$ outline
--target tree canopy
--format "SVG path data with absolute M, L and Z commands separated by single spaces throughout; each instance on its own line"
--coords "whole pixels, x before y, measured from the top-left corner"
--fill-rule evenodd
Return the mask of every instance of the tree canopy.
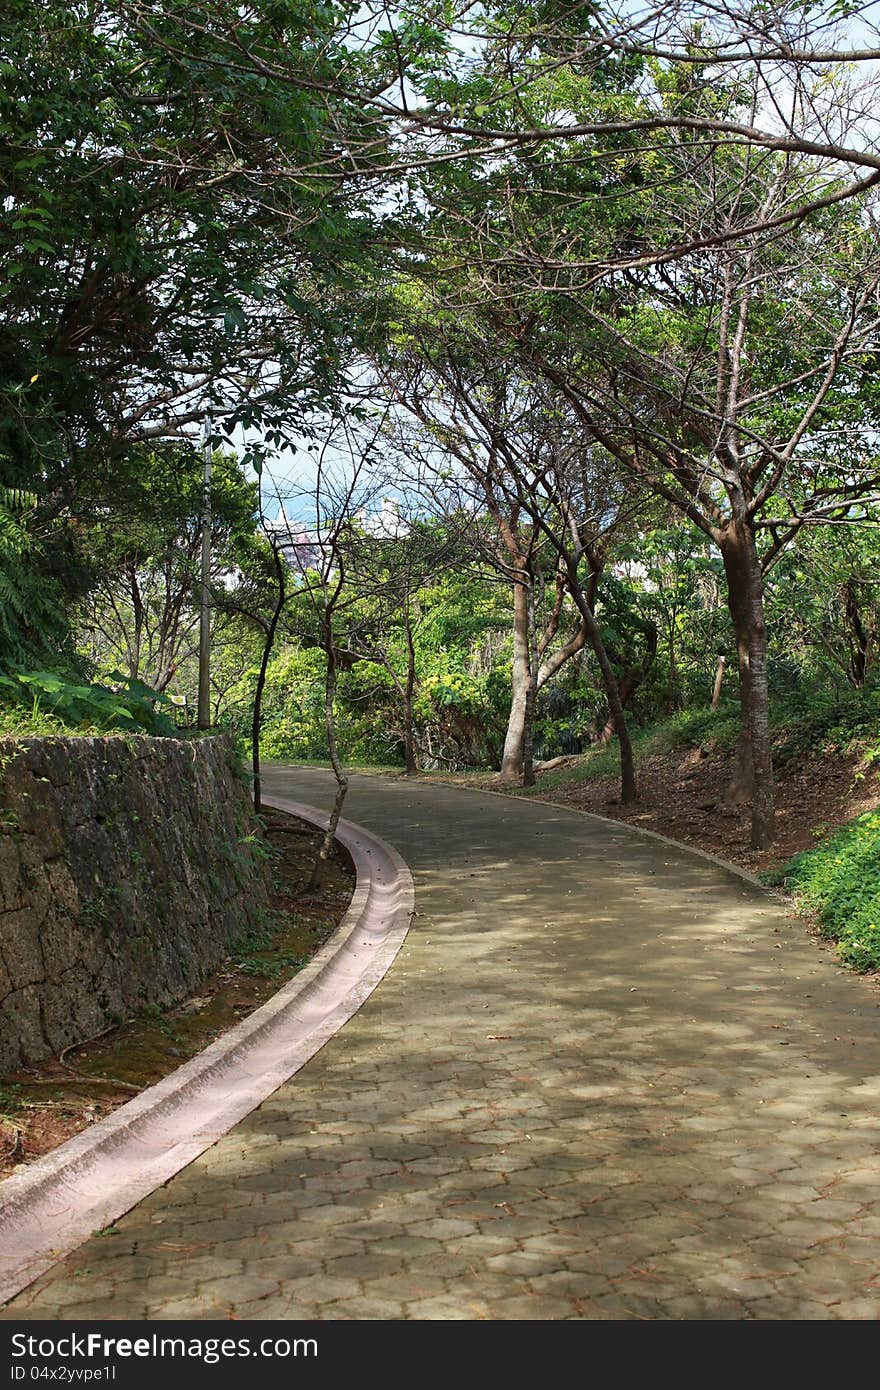
M 729 657 L 738 670 L 739 792 L 751 799 L 754 844 L 773 836 L 773 699 L 782 679 L 777 632 L 797 632 L 797 660 L 809 679 L 869 691 L 877 644 L 871 561 L 878 497 L 876 356 L 880 301 L 876 192 L 880 168 L 869 127 L 879 51 L 867 17 L 830 5 L 737 6 L 690 0 L 656 10 L 502 0 L 476 8 L 414 3 L 376 9 L 307 0 L 41 0 L 9 0 L 0 19 L 0 253 L 0 661 L 21 685 L 30 667 L 78 680 L 146 679 L 156 690 L 192 684 L 202 500 L 196 440 L 207 423 L 215 458 L 212 535 L 216 713 L 285 749 L 291 700 L 275 681 L 326 678 L 308 748 L 351 745 L 402 757 L 411 775 L 426 761 L 498 763 L 505 781 L 531 780 L 534 757 L 617 737 L 624 799 L 638 796 L 631 726 L 710 696 Z M 297 501 L 272 517 L 295 459 L 302 464 Z M 383 536 L 374 514 L 381 498 L 406 524 Z M 382 708 L 383 737 L 368 735 L 362 713 Z M 314 699 L 298 695 L 301 732 Z

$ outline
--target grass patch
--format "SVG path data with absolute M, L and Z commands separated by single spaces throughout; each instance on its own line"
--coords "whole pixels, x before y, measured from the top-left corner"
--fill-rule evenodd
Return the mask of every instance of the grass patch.
M 784 697 L 775 696 L 771 706 L 771 729 L 774 757 L 778 765 L 814 752 L 861 753 L 869 765 L 880 761 L 880 687 L 870 687 L 859 691 L 811 689 Z M 643 729 L 630 729 L 636 768 L 648 758 L 673 754 L 693 747 L 706 746 L 717 752 L 730 752 L 735 748 L 740 732 L 739 702 L 730 700 L 714 711 L 704 708 L 676 713 L 663 721 Z M 542 774 L 535 789 L 526 789 L 524 793 L 563 790 L 597 779 L 613 777 L 619 773 L 619 753 L 615 739 L 610 744 L 588 750 L 572 766 Z
M 3 1083 L 0 1087 L 0 1112 L 7 1113 L 14 1113 L 22 1109 L 21 1086 L 16 1084 L 7 1085 Z
M 304 967 L 310 957 L 311 951 L 286 949 L 285 925 L 281 914 L 271 914 L 263 925 L 255 928 L 232 943 L 229 958 L 232 965 L 240 974 L 260 979 L 276 981 L 283 976 L 290 977 Z M 334 928 L 333 920 L 312 922 L 310 929 L 320 945 Z
M 801 852 L 778 870 L 766 876 L 768 882 L 782 885 L 793 894 L 799 908 L 814 915 L 824 936 L 836 941 L 840 957 L 860 973 L 880 969 L 880 810 L 871 810 L 839 829 L 834 835 L 813 849 Z
M 619 755 L 616 742 L 591 750 L 582 755 L 577 763 L 541 774 L 534 786 L 525 788 L 516 786 L 503 788 L 506 792 L 516 795 L 541 794 L 548 791 L 562 790 L 592 780 L 615 775 L 619 769 Z M 634 755 L 638 761 L 638 754 L 634 741 Z
M 19 739 L 34 737 L 68 737 L 72 735 L 86 737 L 103 732 L 92 726 L 72 730 L 52 714 L 37 708 L 25 709 L 14 706 L 10 708 L 0 708 L 0 738 Z

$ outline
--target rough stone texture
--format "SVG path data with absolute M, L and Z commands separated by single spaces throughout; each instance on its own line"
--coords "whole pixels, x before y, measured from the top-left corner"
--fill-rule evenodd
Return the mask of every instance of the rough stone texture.
M 39 1061 L 150 1005 L 165 1006 L 185 996 L 220 962 L 231 940 L 258 922 L 268 906 L 263 871 L 245 840 L 252 827 L 247 790 L 237 774 L 232 746 L 223 738 L 196 741 L 114 736 L 0 742 L 0 1071 Z
M 844 970 L 774 899 L 705 858 L 561 807 L 373 777 L 353 779 L 346 814 L 395 842 L 414 870 L 418 915 L 395 965 L 358 1014 L 284 1087 L 191 1166 L 17 1297 L 0 1318 L 18 1319 L 874 1319 L 880 1316 L 880 1015 L 876 985 Z M 329 805 L 333 778 L 316 770 L 270 769 L 267 790 Z

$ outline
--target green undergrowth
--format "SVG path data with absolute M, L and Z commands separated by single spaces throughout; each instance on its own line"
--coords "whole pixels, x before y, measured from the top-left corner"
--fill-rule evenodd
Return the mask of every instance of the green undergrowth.
M 100 735 L 110 732 L 141 733 L 157 736 L 175 736 L 177 731 L 170 717 L 173 707 L 167 697 L 141 682 L 116 672 L 111 673 L 108 685 L 80 681 L 49 670 L 25 671 L 18 668 L 10 668 L 0 674 L 0 735 L 7 738 Z
M 775 760 L 779 766 L 812 753 L 861 754 L 867 764 L 880 761 L 880 683 L 857 690 L 844 686 L 809 685 L 795 690 L 774 690 L 771 703 L 771 726 Z M 713 754 L 733 751 L 739 735 L 739 700 L 730 698 L 714 711 L 705 707 L 676 712 L 661 721 L 640 727 L 631 717 L 630 728 L 636 766 L 653 756 L 670 756 L 698 746 Z M 616 739 L 608 744 L 586 750 L 572 765 L 540 775 L 538 790 L 560 790 L 596 779 L 616 776 L 620 766 Z M 401 766 L 353 761 L 345 763 L 349 772 L 401 774 Z M 476 782 L 494 775 L 489 767 L 456 770 L 454 779 L 471 778 Z M 302 766 L 329 767 L 327 760 L 299 757 L 292 760 Z
M 402 764 L 380 763 L 367 763 L 352 761 L 343 761 L 345 774 L 402 776 L 404 770 Z M 283 767 L 291 765 L 298 767 L 332 771 L 330 760 L 296 756 L 289 759 L 270 757 L 262 758 L 263 767 Z M 243 742 L 242 747 L 248 748 L 247 744 Z
M 880 686 L 859 690 L 837 689 L 810 689 L 775 697 L 770 711 L 775 760 L 778 766 L 812 753 L 861 754 L 867 766 L 880 761 Z M 650 757 L 674 755 L 699 746 L 710 752 L 724 753 L 734 750 L 739 734 L 739 705 L 731 700 L 715 711 L 706 708 L 676 713 L 660 723 L 640 729 L 630 728 L 636 768 Z M 619 751 L 615 740 L 605 746 L 588 750 L 573 765 L 540 775 L 537 786 L 522 793 L 562 790 L 596 779 L 616 776 L 619 771 Z
M 843 686 L 811 686 L 774 698 L 771 705 L 771 727 L 774 737 L 774 750 L 777 762 L 815 752 L 859 753 L 869 762 L 880 761 L 880 685 L 872 683 L 859 689 Z
M 835 834 L 814 848 L 800 853 L 779 869 L 765 876 L 768 882 L 782 886 L 794 896 L 799 909 L 815 916 L 823 935 L 837 943 L 839 954 L 848 965 L 861 972 L 880 969 L 880 809 L 875 809 L 842 826 Z
M 265 979 L 278 980 L 285 972 L 298 972 L 308 961 L 309 953 L 302 950 L 292 950 L 282 936 L 286 926 L 282 915 L 269 913 L 265 920 L 235 940 L 230 946 L 229 957 L 231 963 L 242 974 Z M 333 923 L 322 922 L 311 927 L 320 942 L 324 941 L 332 929 Z
M 636 768 L 649 757 L 665 755 L 691 747 L 706 746 L 718 751 L 728 751 L 734 747 L 738 736 L 738 708 L 727 706 L 717 711 L 699 710 L 678 713 L 649 728 L 631 731 Z M 542 774 L 534 788 L 520 789 L 520 794 L 537 794 L 571 787 L 596 779 L 616 776 L 619 772 L 619 753 L 616 739 L 608 744 L 590 750 L 581 756 L 575 764 Z

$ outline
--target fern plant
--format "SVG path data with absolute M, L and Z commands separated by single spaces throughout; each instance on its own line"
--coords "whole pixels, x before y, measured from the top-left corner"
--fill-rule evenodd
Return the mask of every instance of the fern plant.
M 64 641 L 66 626 L 56 584 L 41 571 L 40 548 L 33 531 L 37 500 L 33 493 L 0 485 L 0 667 L 52 652 Z

